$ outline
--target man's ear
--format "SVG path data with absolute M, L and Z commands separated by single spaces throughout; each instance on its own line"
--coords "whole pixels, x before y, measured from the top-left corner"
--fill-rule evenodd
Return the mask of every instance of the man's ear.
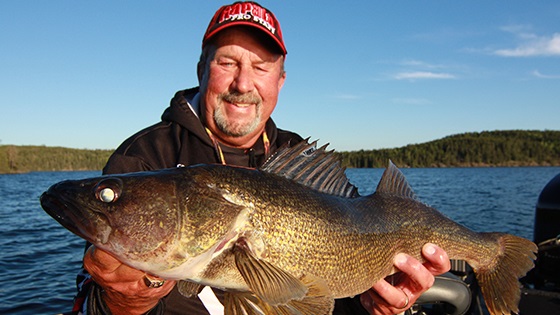
M 278 90 L 280 91 L 282 88 L 285 82 L 286 76 L 286 72 L 284 71 L 283 70 L 278 84 Z

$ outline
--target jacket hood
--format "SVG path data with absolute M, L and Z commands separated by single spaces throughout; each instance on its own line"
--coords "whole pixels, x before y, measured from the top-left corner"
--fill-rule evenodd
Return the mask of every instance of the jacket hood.
M 211 141 L 208 136 L 200 120 L 192 110 L 188 103 L 187 99 L 191 99 L 198 93 L 199 87 L 178 91 L 171 100 L 170 105 L 163 113 L 161 119 L 164 121 L 174 122 L 180 125 L 191 133 L 195 134 L 209 144 L 212 145 Z

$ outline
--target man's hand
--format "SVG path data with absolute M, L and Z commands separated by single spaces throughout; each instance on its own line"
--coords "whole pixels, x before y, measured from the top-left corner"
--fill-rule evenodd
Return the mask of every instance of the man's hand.
M 400 313 L 411 307 L 422 293 L 429 289 L 434 284 L 434 275 L 440 275 L 450 270 L 450 262 L 446 252 L 434 244 L 428 243 L 423 246 L 422 250 L 422 254 L 426 261 L 422 264 L 414 258 L 408 255 L 400 253 L 395 256 L 394 265 L 400 272 L 379 281 L 373 285 L 373 288 L 362 294 L 360 298 L 363 305 L 370 314 L 381 315 L 387 315 Z
M 114 315 L 128 314 L 132 315 L 139 314 L 144 314 L 157 305 L 158 301 L 172 290 L 176 281 L 166 281 L 160 288 L 149 288 L 145 283 L 144 277 L 146 273 L 132 268 L 123 264 L 118 260 L 106 252 L 91 246 L 86 253 L 83 261 L 85 269 L 89 272 L 95 282 L 105 290 L 103 296 L 106 304 Z

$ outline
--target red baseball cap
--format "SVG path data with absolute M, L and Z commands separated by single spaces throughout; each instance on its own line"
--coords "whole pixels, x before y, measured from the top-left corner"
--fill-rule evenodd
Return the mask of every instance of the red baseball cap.
M 249 1 L 245 2 L 236 2 L 232 4 L 223 6 L 218 9 L 210 22 L 202 41 L 203 48 L 215 34 L 229 27 L 242 25 L 254 27 L 262 31 L 270 37 L 278 46 L 285 56 L 287 53 L 279 23 L 275 16 L 272 12 L 255 2 Z

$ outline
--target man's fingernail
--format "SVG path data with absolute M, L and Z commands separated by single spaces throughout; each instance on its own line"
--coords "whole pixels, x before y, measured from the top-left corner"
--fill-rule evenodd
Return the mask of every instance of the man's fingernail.
M 432 255 L 436 253 L 436 247 L 432 244 L 427 244 L 425 247 L 425 253 L 429 255 Z
M 407 256 L 405 254 L 401 253 L 400 253 L 396 255 L 394 259 L 394 263 L 395 265 L 399 265 L 406 264 L 407 260 Z

